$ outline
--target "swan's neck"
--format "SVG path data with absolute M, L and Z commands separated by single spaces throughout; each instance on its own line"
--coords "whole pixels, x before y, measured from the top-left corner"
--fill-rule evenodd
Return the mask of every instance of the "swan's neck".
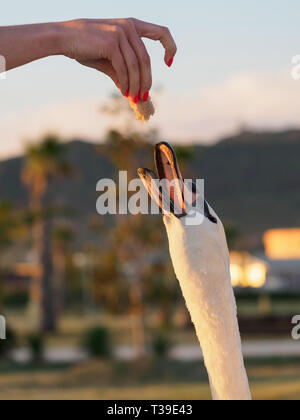
M 171 226 L 166 225 L 169 238 L 171 256 L 175 270 L 178 279 L 201 345 L 205 363 L 209 376 L 213 397 L 217 400 L 250 400 L 251 396 L 243 359 L 240 336 L 237 318 L 236 304 L 230 279 L 229 260 L 226 255 L 228 251 L 226 243 L 223 250 L 214 253 L 215 243 L 209 244 L 209 235 L 204 247 L 213 247 L 207 251 L 203 246 L 199 248 L 199 238 L 196 233 L 183 231 L 181 227 Z
M 208 372 L 213 398 L 216 400 L 250 400 L 251 396 L 243 359 L 239 329 L 235 310 L 224 312 L 224 307 L 221 302 L 220 307 L 220 312 L 207 310 L 207 314 L 200 311 L 196 311 L 193 305 L 188 305 L 190 310 L 191 316 L 202 348 L 205 364 Z M 188 301 L 192 290 L 188 291 L 185 287 L 183 289 Z M 232 296 L 232 305 L 235 305 L 234 299 Z

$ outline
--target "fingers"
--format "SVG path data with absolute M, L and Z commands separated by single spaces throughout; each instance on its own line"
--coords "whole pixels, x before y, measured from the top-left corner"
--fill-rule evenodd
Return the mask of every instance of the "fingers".
M 135 25 L 137 32 L 140 37 L 145 37 L 154 40 L 159 40 L 162 44 L 165 49 L 165 63 L 170 67 L 177 52 L 177 47 L 175 42 L 169 29 L 165 27 L 153 24 L 134 19 Z
M 89 51 L 93 51 L 90 54 L 82 53 L 84 64 L 103 72 L 111 77 L 120 89 L 123 95 L 128 97 L 130 95 L 131 99 L 136 103 L 140 100 L 147 101 L 152 84 L 151 60 L 146 48 L 141 38 L 146 37 L 153 40 L 159 40 L 165 48 L 165 61 L 168 66 L 172 64 L 177 48 L 173 38 L 168 28 L 131 18 L 129 19 L 97 20 L 88 21 L 87 25 L 92 26 L 91 32 L 94 42 Z M 90 44 L 84 42 L 84 52 Z M 105 60 L 111 61 L 110 67 Z M 80 60 L 80 54 L 77 59 Z
M 140 68 L 138 59 L 136 54 L 129 42 L 127 36 L 123 30 L 120 35 L 120 45 L 122 54 L 127 67 L 129 82 L 129 94 L 132 99 L 137 104 L 139 100 L 140 84 Z
M 152 86 L 152 79 L 151 60 L 146 48 L 143 42 L 135 31 L 130 36 L 130 41 L 133 49 L 137 57 L 139 63 L 140 75 L 140 90 L 139 92 L 141 100 L 146 102 L 149 96 L 149 92 Z
M 112 66 L 116 72 L 120 88 L 121 91 L 124 96 L 128 96 L 130 87 L 129 74 L 127 70 L 127 64 L 120 49 L 116 49 L 113 54 L 111 60 Z

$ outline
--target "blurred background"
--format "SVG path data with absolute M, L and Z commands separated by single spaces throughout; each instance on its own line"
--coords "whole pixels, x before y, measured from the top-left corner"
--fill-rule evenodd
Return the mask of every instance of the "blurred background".
M 118 179 L 118 170 L 127 170 L 129 179 L 135 178 L 137 167 L 153 167 L 153 144 L 165 139 L 175 145 L 184 177 L 204 178 L 207 199 L 224 221 L 231 254 L 231 273 L 236 295 L 246 363 L 254 399 L 300 399 L 300 342 L 292 339 L 292 318 L 300 313 L 300 205 L 299 184 L 300 128 L 300 84 L 291 77 L 291 59 L 300 52 L 298 21 L 299 3 L 291 0 L 288 8 L 285 1 L 245 2 L 230 0 L 225 3 L 190 1 L 188 9 L 178 2 L 153 2 L 147 5 L 133 0 L 129 5 L 117 0 L 105 5 L 98 2 L 58 1 L 43 4 L 30 0 L 24 4 L 13 0 L 1 11 L 0 25 L 18 24 L 83 17 L 106 17 L 131 16 L 169 26 L 178 44 L 179 52 L 172 69 L 164 68 L 162 47 L 147 42 L 153 59 L 155 116 L 147 126 L 136 123 L 125 99 L 114 93 L 111 82 L 95 72 L 59 57 L 44 60 L 8 73 L 6 80 L 0 80 L 0 131 L 2 136 L 0 155 L 0 313 L 7 319 L 7 340 L 0 342 L 0 399 L 208 399 L 210 393 L 201 353 L 170 262 L 164 227 L 160 216 L 99 216 L 96 212 L 96 183 L 102 178 Z

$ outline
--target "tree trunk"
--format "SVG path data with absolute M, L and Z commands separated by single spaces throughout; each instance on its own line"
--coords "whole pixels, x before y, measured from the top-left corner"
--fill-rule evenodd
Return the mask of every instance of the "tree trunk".
M 40 223 L 42 224 L 41 233 L 39 254 L 39 258 L 41 266 L 41 288 L 42 292 L 41 307 L 41 313 L 42 317 L 41 322 L 42 331 L 47 332 L 45 331 L 52 332 L 56 330 L 56 318 L 54 300 L 53 273 L 52 248 L 52 222 L 50 218 L 47 218 Z
M 144 325 L 144 314 L 142 286 L 140 281 L 139 280 L 132 282 L 130 289 L 130 309 L 131 323 L 133 343 L 137 354 L 137 358 L 143 358 L 146 354 L 145 326 Z
M 55 307 L 56 315 L 59 316 L 64 313 L 65 309 L 66 297 L 66 255 L 65 250 L 61 247 L 55 247 L 54 256 L 54 261 L 55 293 Z
M 32 206 L 36 219 L 33 229 L 34 248 L 36 253 L 38 266 L 35 274 L 32 279 L 31 290 L 31 305 L 34 311 L 33 315 L 39 318 L 40 324 L 39 329 L 43 332 L 52 332 L 56 330 L 56 316 L 54 304 L 53 272 L 52 249 L 52 224 L 51 215 L 45 215 L 45 211 L 48 206 L 46 194 L 37 194 L 33 196 L 33 204 Z

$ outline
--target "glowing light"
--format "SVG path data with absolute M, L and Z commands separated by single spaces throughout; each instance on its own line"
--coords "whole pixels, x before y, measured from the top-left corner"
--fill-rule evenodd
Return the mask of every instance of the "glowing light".
M 253 288 L 259 288 L 265 285 L 266 281 L 266 268 L 264 264 L 260 263 L 256 263 L 250 265 L 245 268 L 245 273 L 247 281 L 249 286 Z
M 269 258 L 274 259 L 286 260 L 293 259 L 300 259 L 300 231 L 299 227 L 294 229 L 278 229 L 270 230 L 266 232 L 263 238 L 265 247 L 266 254 Z
M 243 271 L 241 267 L 237 264 L 231 264 L 230 267 L 231 278 L 232 286 L 235 287 L 239 286 L 241 284 L 243 277 Z
M 233 287 L 240 287 L 245 288 L 249 287 L 254 288 L 260 288 L 264 286 L 266 282 L 267 278 L 267 274 L 268 266 L 265 262 L 257 258 L 246 252 L 231 252 L 230 256 L 231 260 L 230 269 L 232 284 Z

